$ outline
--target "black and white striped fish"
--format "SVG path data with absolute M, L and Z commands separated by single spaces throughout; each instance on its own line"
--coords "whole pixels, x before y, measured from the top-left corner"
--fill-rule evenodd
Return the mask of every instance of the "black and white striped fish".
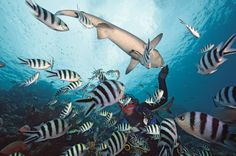
M 105 121 L 108 122 L 112 119 L 113 115 L 112 111 L 111 113 L 110 111 L 105 117 Z
M 41 59 L 23 59 L 18 57 L 18 58 L 21 62 L 21 64 L 25 64 L 34 69 L 41 70 L 45 70 L 51 67 L 52 68 L 54 63 L 53 59 L 51 63 L 45 60 Z
M 142 132 L 147 134 L 152 135 L 160 136 L 160 129 L 158 124 L 151 124 L 153 125 L 149 125 L 143 128 L 142 127 Z
M 211 74 L 217 71 L 217 68 L 227 60 L 223 57 L 226 55 L 232 54 L 236 53 L 236 51 L 235 49 L 231 49 L 231 45 L 234 43 L 236 36 L 236 34 L 234 34 L 225 42 L 223 46 L 221 45 L 223 44 L 219 44 L 217 47 L 210 51 L 205 53 L 204 54 L 200 60 L 198 67 L 198 73 L 201 74 L 205 75 L 207 74 Z
M 112 113 L 105 110 L 101 110 L 99 113 L 99 115 L 105 117 L 106 116 L 110 113 Z
M 115 126 L 117 124 L 117 120 L 113 118 L 108 122 L 108 126 L 111 127 Z
M 76 82 L 71 82 L 68 86 L 60 88 L 56 93 L 55 96 L 59 96 L 59 95 L 67 93 L 69 91 L 78 89 L 82 84 L 82 81 L 74 81 Z
M 174 148 L 177 143 L 177 138 L 178 140 L 176 125 L 174 121 L 174 120 L 166 118 L 166 119 L 163 120 L 160 125 L 160 141 L 158 142 L 158 146 L 159 156 L 172 156 L 174 151 Z
M 34 13 L 33 13 L 36 18 L 44 24 L 48 26 L 50 28 L 57 31 L 68 31 L 69 29 L 65 22 L 60 19 L 60 18 L 56 16 L 52 13 L 45 9 L 40 6 L 32 1 L 33 0 L 26 0 L 26 4 L 32 9 Z
M 127 141 L 127 136 L 124 132 L 116 131 L 117 132 L 113 132 L 111 137 L 105 142 L 108 147 L 109 151 L 109 154 L 114 156 L 120 153 L 123 149 Z
M 30 136 L 23 141 L 26 143 L 37 142 L 46 141 L 44 140 L 54 139 L 62 136 L 68 131 L 71 126 L 66 120 L 62 119 L 55 119 L 47 122 L 36 127 L 35 126 L 36 130 L 34 131 L 28 131 L 23 133 L 24 135 L 28 136 Z
M 25 156 L 25 155 L 19 152 L 15 152 L 17 153 L 10 154 L 9 156 Z
M 143 53 L 142 57 L 140 57 L 140 63 L 145 67 L 149 69 L 151 68 L 151 52 L 153 49 L 153 47 L 151 47 L 151 43 L 149 39 L 148 38 L 148 42 L 144 51 L 144 55 Z
M 75 102 L 83 104 L 84 103 L 90 104 L 90 106 L 86 112 L 85 114 L 86 116 L 90 114 L 94 107 L 98 105 L 104 108 L 107 106 L 113 105 L 114 104 L 120 100 L 123 96 L 125 87 L 124 86 L 121 82 L 113 80 L 107 80 L 102 82 L 91 91 L 88 96 L 90 98 L 84 99 L 80 99 Z
M 37 83 L 38 79 L 39 79 L 40 73 L 38 72 L 33 75 L 28 79 L 21 83 L 20 86 L 22 86 L 26 87 L 31 85 L 35 83 Z
M 196 30 L 191 26 L 185 23 L 182 19 L 178 18 L 179 19 L 181 24 L 185 25 L 186 27 L 193 36 L 197 38 L 200 38 L 200 34 L 196 31 L 198 30 Z
M 145 100 L 146 103 L 150 105 L 153 105 L 158 104 L 163 97 L 164 93 L 164 91 L 160 89 L 159 89 L 155 90 L 155 91 L 153 95 L 153 96 L 150 97 Z
M 70 116 L 72 112 L 73 108 L 72 107 L 72 103 L 71 102 L 67 104 L 60 114 L 60 118 L 63 119 L 64 119 Z
M 49 77 L 57 77 L 62 80 L 70 82 L 75 82 L 80 80 L 81 78 L 79 74 L 74 71 L 66 69 L 61 69 L 63 70 L 49 71 L 48 70 L 46 71 L 52 75 L 46 76 Z
M 214 44 L 207 44 L 206 46 L 201 49 L 202 54 L 203 53 L 211 51 L 214 47 Z
M 103 69 L 98 69 L 92 72 L 93 76 L 90 78 L 88 79 L 91 80 L 99 80 L 101 82 L 107 80 L 107 79 L 105 75 L 105 71 L 104 73 Z
M 55 14 L 56 16 L 60 15 L 74 17 L 74 18 L 78 18 L 78 19 L 82 25 L 86 28 L 90 29 L 94 27 L 94 26 L 90 20 L 85 16 L 83 11 L 66 10 L 65 10 L 59 10 L 61 11 L 57 11 Z
M 103 151 L 107 149 L 109 147 L 104 143 L 102 143 L 100 144 L 96 147 L 97 152 L 98 151 Z
M 231 149 L 236 149 L 236 134 L 234 130 L 227 124 L 205 113 L 199 112 L 187 112 L 185 113 L 180 115 L 175 118 L 175 120 L 180 127 L 185 131 L 191 135 L 195 136 L 196 138 L 200 139 L 209 143 L 214 143 L 227 147 Z
M 89 148 L 84 144 L 78 144 L 74 145 L 63 153 L 61 156 L 83 156 L 85 153 Z
M 89 130 L 93 127 L 94 124 L 91 122 L 86 122 L 80 126 L 79 129 L 80 132 L 83 133 Z
M 213 156 L 213 153 L 211 151 L 207 150 L 198 150 L 198 153 L 197 151 L 196 156 Z
M 130 131 L 132 127 L 131 126 L 129 123 L 124 122 L 122 123 L 121 123 L 116 126 L 117 130 L 122 132 L 126 132 Z
M 220 106 L 236 109 L 236 86 L 228 86 L 223 88 L 216 94 L 217 95 L 213 97 L 214 102 L 216 106 L 220 105 Z

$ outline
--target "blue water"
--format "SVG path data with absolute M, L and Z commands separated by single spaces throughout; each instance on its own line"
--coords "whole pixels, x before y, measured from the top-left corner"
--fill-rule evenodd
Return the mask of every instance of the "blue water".
M 79 9 L 103 18 L 112 23 L 134 34 L 145 41 L 153 38 L 160 33 L 165 34 L 157 47 L 166 62 L 169 66 L 170 70 L 167 80 L 168 89 L 170 96 L 175 96 L 175 101 L 173 106 L 174 114 L 177 114 L 188 111 L 200 111 L 212 113 L 214 109 L 212 98 L 219 89 L 229 85 L 235 85 L 236 75 L 235 69 L 236 65 L 236 55 L 231 55 L 225 63 L 219 67 L 218 71 L 211 75 L 204 76 L 197 73 L 197 65 L 201 56 L 200 49 L 208 43 L 218 44 L 228 39 L 232 34 L 236 32 L 236 0 L 180 0 L 176 1 L 166 0 L 121 0 L 117 1 L 107 0 L 80 0 L 82 1 L 72 0 L 68 1 L 62 0 L 37 0 L 38 4 L 53 12 L 63 9 L 77 9 L 77 3 Z M 25 4 L 24 0 L 13 0 L 15 1 L 0 0 L 0 60 L 6 64 L 6 67 L 0 69 L 0 90 L 11 90 L 12 87 L 32 75 L 34 71 L 20 64 L 16 57 L 31 58 L 40 58 L 50 60 L 54 56 L 55 62 L 54 69 L 68 68 L 77 72 L 81 75 L 83 81 L 86 82 L 94 69 L 103 68 L 104 70 L 117 69 L 121 71 L 121 80 L 126 86 L 126 92 L 132 94 L 142 102 L 147 96 L 146 92 L 152 93 L 155 89 L 157 85 L 157 75 L 161 69 L 152 69 L 148 70 L 139 64 L 128 76 L 124 74 L 130 58 L 116 46 L 108 40 L 99 41 L 96 37 L 96 29 L 86 29 L 76 20 L 72 18 L 61 17 L 70 26 L 70 31 L 66 32 L 57 32 L 50 29 L 41 23 L 32 16 L 29 8 Z M 35 90 L 32 94 L 42 99 L 51 94 L 64 84 L 59 80 L 46 78 L 46 73 L 41 72 L 40 82 L 34 86 Z M 178 17 L 182 18 L 187 23 L 197 28 L 201 36 L 200 39 L 195 39 L 178 20 Z M 56 82 L 51 84 L 45 89 L 43 84 L 52 80 Z M 19 100 L 24 99 L 21 96 Z M 235 43 L 232 47 L 236 47 Z

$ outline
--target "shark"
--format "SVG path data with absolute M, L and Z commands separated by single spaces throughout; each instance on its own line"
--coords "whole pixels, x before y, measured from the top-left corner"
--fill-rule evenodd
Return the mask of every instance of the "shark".
M 97 32 L 97 38 L 100 40 L 104 39 L 108 39 L 111 41 L 131 57 L 131 59 L 125 73 L 127 74 L 129 73 L 140 63 L 143 65 L 142 63 L 145 56 L 144 56 L 147 45 L 151 47 L 150 56 L 150 66 L 146 67 L 148 68 L 162 68 L 164 64 L 164 61 L 159 51 L 155 48 L 162 38 L 163 34 L 164 33 L 161 33 L 154 38 L 154 39 L 150 41 L 150 45 L 131 33 L 113 24 L 103 19 L 83 11 L 75 10 L 60 10 L 55 13 L 55 15 L 59 16 L 67 16 L 71 17 L 78 18 L 80 22 L 84 26 L 89 29 L 94 28 L 96 28 Z

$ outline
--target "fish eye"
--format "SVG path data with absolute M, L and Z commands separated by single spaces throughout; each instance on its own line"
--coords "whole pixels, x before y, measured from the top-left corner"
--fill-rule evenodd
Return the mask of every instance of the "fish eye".
M 184 119 L 186 118 L 182 115 L 178 118 L 182 121 L 186 120 Z

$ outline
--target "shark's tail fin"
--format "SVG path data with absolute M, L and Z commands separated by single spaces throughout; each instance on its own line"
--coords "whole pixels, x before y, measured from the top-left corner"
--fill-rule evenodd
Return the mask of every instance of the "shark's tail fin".
M 233 34 L 225 43 L 222 48 L 223 52 L 225 55 L 236 54 L 236 49 L 231 48 L 231 47 L 234 42 L 236 38 L 236 34 Z

